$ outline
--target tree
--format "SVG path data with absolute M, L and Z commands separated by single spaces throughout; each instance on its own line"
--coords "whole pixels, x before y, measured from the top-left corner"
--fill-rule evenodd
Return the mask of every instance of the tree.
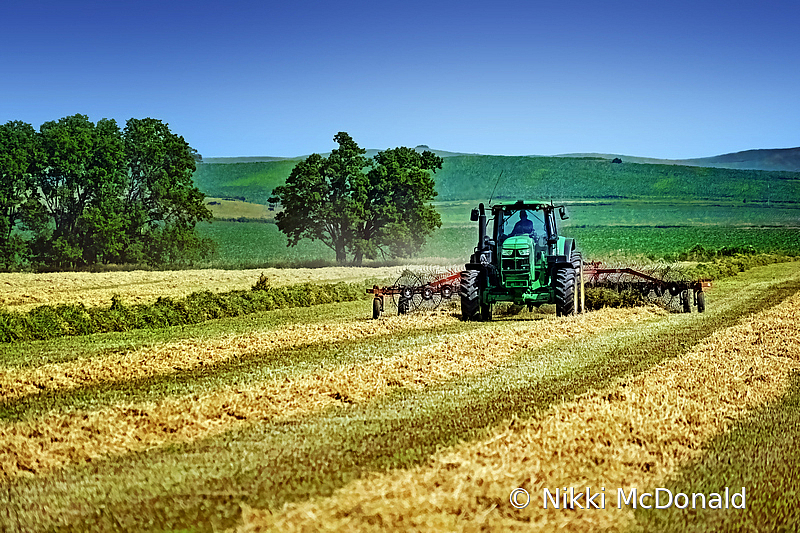
M 35 129 L 29 124 L 18 121 L 10 122 L 0 126 L 0 263 L 6 269 L 18 264 L 26 248 L 26 242 L 14 231 L 26 216 L 26 211 L 36 207 L 35 200 L 32 201 L 34 188 L 34 175 L 40 154 Z
M 204 256 L 210 248 L 210 241 L 198 237 L 195 233 L 196 222 L 212 219 L 212 215 L 204 203 L 205 196 L 196 188 L 192 180 L 198 154 L 182 137 L 171 132 L 169 126 L 156 118 L 128 119 L 123 135 L 128 171 L 128 180 L 123 200 L 127 234 L 130 243 L 146 243 L 146 246 L 134 246 L 128 249 L 128 260 L 136 262 L 144 258 L 153 263 L 167 262 L 181 262 L 197 255 Z
M 126 181 L 123 144 L 120 130 L 114 120 L 102 119 L 96 125 L 83 115 L 75 115 L 42 124 L 39 136 L 43 155 L 35 182 L 47 221 L 36 228 L 37 236 L 35 246 L 39 259 L 51 265 L 61 267 L 114 261 L 124 245 L 123 225 L 118 222 L 121 210 L 120 198 Z M 119 229 L 113 236 L 108 230 L 114 227 Z M 97 240 L 97 235 L 104 235 L 105 243 Z M 119 244 L 110 248 L 106 245 L 111 242 Z
M 270 202 L 280 202 L 284 209 L 276 215 L 277 227 L 288 236 L 288 246 L 295 246 L 302 238 L 319 239 L 335 252 L 337 262 L 344 263 L 350 253 L 354 263 L 360 264 L 364 258 L 375 258 L 379 253 L 393 257 L 416 252 L 431 232 L 441 225 L 440 218 L 430 203 L 436 195 L 433 181 L 428 171 L 440 168 L 443 160 L 427 150 L 421 154 L 411 149 L 402 147 L 378 153 L 371 162 L 363 155 L 367 152 L 358 146 L 346 132 L 339 132 L 333 139 L 339 146 L 326 158 L 314 153 L 295 166 L 285 184 L 274 189 Z
M 0 267 L 9 268 L 20 266 L 27 257 L 43 266 L 61 268 L 116 262 L 190 262 L 205 256 L 211 251 L 213 243 L 195 233 L 196 222 L 213 218 L 204 203 L 205 196 L 193 185 L 192 176 L 201 157 L 183 138 L 172 133 L 167 125 L 156 119 L 130 119 L 123 133 L 114 120 L 102 119 L 95 124 L 84 115 L 78 114 L 42 124 L 38 132 L 30 125 L 20 122 L 10 122 L 0 126 Z M 22 239 L 26 232 L 34 237 Z
M 442 167 L 443 160 L 428 150 L 420 153 L 405 146 L 380 152 L 374 158 L 374 165 L 368 173 L 368 186 L 363 193 L 367 199 L 361 220 L 358 225 L 353 245 L 355 262 L 360 264 L 362 257 L 375 258 L 378 252 L 393 257 L 415 255 L 424 244 L 428 236 L 441 225 L 440 215 L 430 203 L 437 195 L 435 184 L 430 172 Z

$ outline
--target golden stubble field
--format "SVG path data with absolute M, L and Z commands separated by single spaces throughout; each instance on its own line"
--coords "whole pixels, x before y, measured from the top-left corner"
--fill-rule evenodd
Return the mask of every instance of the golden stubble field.
M 373 531 L 378 523 L 383 530 L 446 531 L 640 531 L 631 508 L 617 509 L 616 488 L 639 488 L 640 493 L 649 488 L 663 486 L 670 476 L 702 453 L 702 444 L 721 433 L 750 410 L 785 395 L 793 374 L 800 369 L 800 293 L 784 303 L 718 332 L 679 358 L 667 361 L 646 372 L 556 406 L 531 420 L 516 420 L 492 432 L 488 438 L 445 451 L 418 468 L 371 475 L 348 485 L 329 497 L 286 506 L 279 512 L 244 508 L 244 521 L 236 531 L 243 533 L 271 531 Z M 542 508 L 542 489 L 561 487 L 609 487 L 607 509 L 582 511 Z M 523 510 L 485 502 L 506 502 L 513 487 L 525 488 L 531 495 L 531 504 Z
M 520 320 L 507 317 L 488 324 L 462 323 L 451 310 L 370 320 L 365 301 L 364 316 L 349 315 L 310 324 L 279 324 L 235 334 L 222 331 L 203 337 L 151 342 L 41 365 L 3 366 L 0 375 L 0 401 L 11 404 L 49 395 L 55 398 L 106 385 L 140 387 L 149 380 L 221 365 L 243 358 L 268 358 L 273 354 L 299 354 L 313 345 L 354 358 L 288 367 L 248 382 L 224 381 L 198 392 L 169 394 L 157 399 L 117 400 L 104 404 L 42 409 L 34 415 L 0 421 L 0 488 L 7 488 L 8 502 L 17 508 L 17 519 L 43 528 L 67 523 L 78 499 L 82 508 L 100 504 L 83 501 L 88 489 L 48 486 L 48 480 L 83 464 L 113 460 L 124 466 L 127 457 L 181 443 L 188 445 L 248 426 L 309 418 L 348 405 L 368 405 L 400 389 L 419 392 L 458 379 L 472 380 L 511 364 L 519 354 L 534 354 L 548 344 L 576 341 L 576 351 L 586 339 L 617 338 L 618 332 L 685 323 L 703 317 L 671 315 L 657 308 L 607 309 L 575 317 L 531 316 Z M 545 486 L 659 487 L 703 450 L 703 445 L 755 408 L 785 396 L 792 373 L 800 369 L 800 293 L 719 330 L 680 355 L 552 406 L 535 416 L 488 428 L 486 437 L 445 448 L 417 467 L 368 473 L 325 496 L 303 500 L 266 510 L 242 505 L 239 531 L 372 531 L 378 523 L 383 530 L 456 531 L 491 530 L 635 530 L 639 527 L 631 510 L 590 513 L 549 512 L 536 505 L 519 511 L 508 506 L 508 490 L 522 486 L 537 496 Z M 357 281 L 396 277 L 404 267 L 276 270 L 151 272 L 88 274 L 6 274 L 0 280 L 43 302 L 80 301 L 87 305 L 105 305 L 113 293 L 134 302 L 168 294 L 180 296 L 199 290 L 248 289 L 263 272 L 275 286 L 312 281 Z M 732 284 L 708 314 L 724 314 L 737 298 L 771 289 L 781 278 L 767 275 L 751 286 Z M 561 354 L 537 359 L 535 371 L 545 376 L 559 372 Z M 783 279 L 798 280 L 798 268 L 782 266 Z M 37 289 L 61 282 L 62 293 Z M 60 490 L 58 504 L 47 495 Z M 117 473 L 107 474 L 113 485 Z

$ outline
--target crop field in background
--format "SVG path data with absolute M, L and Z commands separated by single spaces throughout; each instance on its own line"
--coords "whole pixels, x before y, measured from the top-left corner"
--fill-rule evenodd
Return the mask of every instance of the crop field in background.
M 748 170 L 626 162 L 622 165 L 594 157 L 566 157 L 494 156 L 470 154 L 447 154 L 442 168 L 436 172 L 436 188 L 439 201 L 457 201 L 488 197 L 495 188 L 496 199 L 571 198 L 601 199 L 608 198 L 658 198 L 750 202 L 796 202 L 800 195 L 800 172 Z M 258 162 L 251 161 L 228 164 L 201 163 L 194 175 L 194 180 L 200 190 L 212 197 L 238 197 L 254 203 L 266 203 L 274 187 L 283 184 L 300 158 Z
M 689 201 L 668 203 L 642 200 L 618 200 L 596 201 L 566 201 L 570 218 L 559 223 L 562 234 L 575 238 L 585 258 L 604 261 L 655 260 L 683 252 L 698 244 L 711 248 L 752 246 L 757 252 L 778 252 L 793 255 L 800 254 L 800 208 L 793 204 L 753 204 Z M 217 268 L 253 268 L 261 266 L 288 267 L 334 265 L 334 252 L 319 241 L 302 240 L 296 247 L 288 248 L 285 236 L 265 217 L 263 221 L 233 222 L 234 218 L 253 218 L 261 212 L 271 219 L 275 215 L 259 205 L 215 199 L 221 205 L 211 206 L 224 220 L 198 226 L 200 233 L 217 241 L 219 245 L 216 255 L 206 266 Z M 401 262 L 415 259 L 428 264 L 452 264 L 465 262 L 475 245 L 477 228 L 469 219 L 470 210 L 479 202 L 441 202 L 436 205 L 444 225 L 433 234 L 414 258 L 402 258 Z
M 585 258 L 595 260 L 658 259 L 685 251 L 698 244 L 711 248 L 752 246 L 758 252 L 779 252 L 795 255 L 800 254 L 800 219 L 795 226 L 776 226 L 714 225 L 709 222 L 692 225 L 671 225 L 668 218 L 663 224 L 652 225 L 638 224 L 599 225 L 585 224 L 578 207 L 572 207 L 572 216 L 561 228 L 562 234 L 575 238 Z M 261 265 L 278 266 L 332 265 L 335 259 L 334 252 L 318 241 L 303 240 L 295 247 L 287 248 L 285 238 L 274 224 L 251 222 L 217 222 L 200 226 L 201 234 L 215 239 L 219 244 L 217 255 L 208 265 L 217 268 L 253 268 Z M 403 259 L 407 261 L 421 260 L 427 263 L 448 264 L 465 262 L 474 247 L 477 236 L 476 226 L 468 222 L 458 224 L 445 222 L 432 236 L 416 257 Z M 633 212 L 629 215 L 631 223 L 636 220 L 640 213 Z M 460 214 L 469 216 L 469 207 Z
M 797 462 L 800 332 L 800 261 L 758 267 L 714 283 L 705 313 L 671 314 L 654 307 L 603 310 L 559 319 L 549 309 L 506 316 L 487 323 L 462 322 L 451 307 L 436 312 L 371 320 L 370 300 L 278 310 L 176 327 L 0 344 L 0 530 L 7 531 L 325 531 L 555 530 L 690 531 L 795 529 L 799 523 Z M 678 511 L 617 508 L 617 488 L 650 492 L 661 486 L 676 492 L 738 491 L 747 487 L 747 509 Z M 165 291 L 207 287 L 219 273 L 186 272 L 168 280 L 124 278 L 131 273 L 106 273 L 102 283 L 150 298 L 148 282 Z M 607 489 L 606 509 L 590 511 L 542 508 L 542 490 L 564 487 Z M 394 275 L 392 269 L 317 269 L 316 282 Z M 532 502 L 525 510 L 512 507 L 508 497 L 515 487 L 529 490 Z M 69 294 L 74 301 L 94 301 L 99 287 L 87 282 Z M 255 283 L 256 270 L 217 279 L 244 288 Z M 276 283 L 303 281 L 311 271 L 272 271 Z

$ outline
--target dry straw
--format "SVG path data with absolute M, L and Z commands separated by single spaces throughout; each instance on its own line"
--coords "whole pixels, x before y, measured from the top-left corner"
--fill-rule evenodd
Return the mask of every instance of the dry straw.
M 554 407 L 542 416 L 526 421 L 513 421 L 487 439 L 440 454 L 423 467 L 368 476 L 337 491 L 333 496 L 285 506 L 279 513 L 245 508 L 240 533 L 264 531 L 352 531 L 391 530 L 439 531 L 514 530 L 568 530 L 573 531 L 639 529 L 631 510 L 616 508 L 615 489 L 637 487 L 642 491 L 663 485 L 671 474 L 701 453 L 701 445 L 720 433 L 749 410 L 786 394 L 791 372 L 800 367 L 800 293 L 781 304 L 713 335 L 691 352 L 633 378 Z M 608 488 L 607 509 L 602 511 L 545 510 L 542 505 L 544 488 L 585 487 Z M 520 511 L 509 504 L 510 490 L 522 486 L 533 496 L 530 506 Z
M 0 463 L 4 477 L 41 472 L 67 464 L 105 455 L 141 450 L 171 442 L 184 442 L 213 435 L 244 423 L 310 414 L 342 401 L 351 402 L 369 401 L 397 386 L 415 387 L 489 369 L 521 350 L 532 350 L 551 340 L 597 334 L 626 324 L 650 319 L 659 311 L 644 309 L 609 309 L 573 318 L 498 324 L 455 335 L 441 335 L 419 349 L 396 348 L 396 353 L 378 354 L 371 360 L 334 367 L 316 367 L 299 376 L 274 379 L 246 387 L 226 387 L 200 394 L 166 398 L 161 401 L 114 405 L 93 411 L 74 410 L 46 415 L 39 419 L 0 425 Z M 350 336 L 357 337 L 374 328 L 400 331 L 413 324 L 420 328 L 430 326 L 431 315 L 423 316 L 390 317 L 383 321 L 364 321 L 351 325 Z M 304 330 L 306 335 L 316 327 L 321 328 L 323 337 L 332 333 L 340 339 L 347 336 L 333 324 L 323 324 Z M 245 353 L 253 348 L 246 341 L 232 339 L 231 353 Z M 193 347 L 185 345 L 180 350 L 195 350 L 195 355 L 181 355 L 192 361 L 198 352 L 208 353 L 207 347 L 200 343 Z M 302 343 L 305 339 L 297 335 L 292 342 Z M 439 314 L 437 320 L 456 320 Z
M 442 315 L 418 316 L 402 320 L 392 317 L 388 320 L 375 321 L 367 320 L 344 323 L 333 322 L 305 325 L 292 325 L 266 331 L 258 331 L 243 335 L 224 335 L 209 338 L 159 344 L 136 350 L 112 353 L 101 356 L 62 363 L 47 364 L 36 367 L 7 369 L 0 377 L 0 401 L 6 401 L 48 390 L 64 390 L 106 382 L 126 381 L 190 370 L 199 366 L 219 364 L 234 357 L 250 354 L 260 354 L 264 355 L 291 347 L 301 347 L 322 341 L 335 342 L 397 333 L 401 331 L 434 326 L 454 319 Z

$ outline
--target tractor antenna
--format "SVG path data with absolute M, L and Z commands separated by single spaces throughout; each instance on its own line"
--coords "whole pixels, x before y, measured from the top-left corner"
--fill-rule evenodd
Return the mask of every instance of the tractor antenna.
M 499 175 L 492 192 L 491 196 L 489 200 L 489 206 L 491 206 L 494 195 L 495 192 L 503 173 L 503 170 L 501 170 L 500 175 Z

